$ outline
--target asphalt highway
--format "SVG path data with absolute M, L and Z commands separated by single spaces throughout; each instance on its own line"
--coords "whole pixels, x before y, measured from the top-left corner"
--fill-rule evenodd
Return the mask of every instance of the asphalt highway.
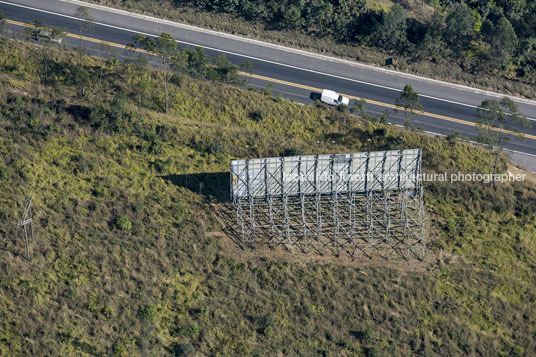
M 253 78 L 248 78 L 249 85 L 262 89 L 269 83 L 273 84 L 272 92 L 279 93 L 285 97 L 307 104 L 313 104 L 314 93 L 324 88 L 331 89 L 348 96 L 352 99 L 351 104 L 360 98 L 365 99 L 367 112 L 376 116 L 385 111 L 392 124 L 403 124 L 404 113 L 393 109 L 394 103 L 404 85 L 410 83 L 419 94 L 425 113 L 415 115 L 412 120 L 415 127 L 437 134 L 461 133 L 462 137 L 470 139 L 476 135 L 475 118 L 476 107 L 485 99 L 500 98 L 501 94 L 446 83 L 358 64 L 242 38 L 101 7 L 91 8 L 91 15 L 96 20 L 89 30 L 82 33 L 85 37 L 111 42 L 119 59 L 136 55 L 118 46 L 130 44 L 135 33 L 157 36 L 162 32 L 168 32 L 178 40 L 181 45 L 202 46 L 210 57 L 225 53 L 230 60 L 237 65 L 249 61 L 253 64 Z M 0 0 L 0 8 L 8 20 L 25 23 L 35 20 L 49 26 L 66 28 L 70 34 L 81 34 L 81 21 L 73 17 L 76 10 L 82 3 L 74 1 L 49 0 L 45 1 L 27 0 L 6 1 Z M 506 145 L 508 149 L 536 156 L 536 101 L 514 98 L 524 115 L 532 119 L 533 128 L 516 127 L 528 135 L 522 142 L 514 139 Z M 111 52 L 94 40 L 83 40 L 73 37 L 67 37 L 65 42 L 72 46 L 83 45 L 90 53 L 101 56 L 109 56 Z M 14 32 L 20 31 L 22 26 L 10 23 Z

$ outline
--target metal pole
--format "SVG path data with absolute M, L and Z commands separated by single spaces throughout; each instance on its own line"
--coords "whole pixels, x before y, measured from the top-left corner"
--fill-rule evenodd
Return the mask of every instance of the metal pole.
M 27 260 L 30 260 L 30 255 L 29 244 L 27 232 L 27 228 L 25 224 L 24 227 L 24 231 L 26 246 Z

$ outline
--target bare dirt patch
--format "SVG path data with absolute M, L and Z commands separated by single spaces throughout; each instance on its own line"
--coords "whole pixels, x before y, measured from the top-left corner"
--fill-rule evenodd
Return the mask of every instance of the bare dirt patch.
M 522 175 L 526 175 L 524 179 L 524 181 L 525 181 L 531 184 L 536 184 L 536 174 L 530 172 L 517 167 L 511 164 L 508 167 L 507 171 L 512 173 L 514 175 L 518 175 L 518 174 Z

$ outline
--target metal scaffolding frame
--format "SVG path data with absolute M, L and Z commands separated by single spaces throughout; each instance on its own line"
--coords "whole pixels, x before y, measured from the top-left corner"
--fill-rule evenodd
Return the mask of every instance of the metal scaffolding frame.
M 410 149 L 359 153 L 268 158 L 231 161 L 231 197 L 236 214 L 236 223 L 240 226 L 242 242 L 253 247 L 259 244 L 294 246 L 305 252 L 313 250 L 318 252 L 327 249 L 338 255 L 345 252 L 354 258 L 358 253 L 368 256 L 378 255 L 387 259 L 394 255 L 409 259 L 414 258 L 423 259 L 425 252 L 424 228 L 423 189 L 421 177 L 422 149 Z

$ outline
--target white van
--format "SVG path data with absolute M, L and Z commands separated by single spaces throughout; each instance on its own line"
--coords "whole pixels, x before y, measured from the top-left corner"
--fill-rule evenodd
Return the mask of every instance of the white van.
M 349 104 L 349 98 L 343 96 L 336 93 L 335 91 L 324 89 L 322 92 L 320 100 L 325 103 L 329 105 L 339 106 L 340 105 L 344 105 L 348 106 Z

